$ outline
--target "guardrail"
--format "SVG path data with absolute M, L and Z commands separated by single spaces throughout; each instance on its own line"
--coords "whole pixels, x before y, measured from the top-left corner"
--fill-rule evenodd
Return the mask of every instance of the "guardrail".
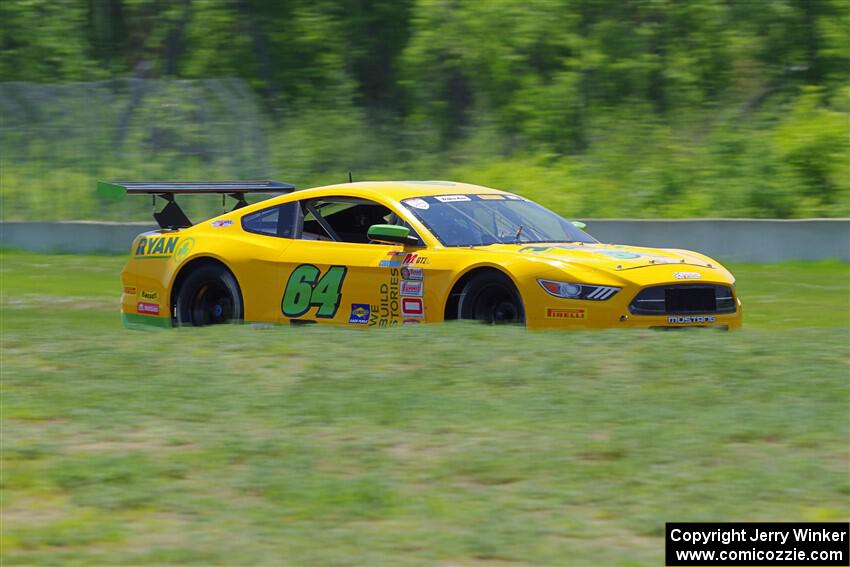
M 665 248 L 678 248 L 698 251 L 722 261 L 757 262 L 769 263 L 792 260 L 812 260 L 835 259 L 850 262 L 850 219 L 763 220 L 759 219 L 699 219 L 665 220 L 586 219 L 589 232 L 602 242 Z M 0 247 L 40 252 L 82 253 L 105 252 L 119 253 L 128 252 L 133 239 L 138 233 L 155 228 L 152 224 L 81 221 L 41 222 L 8 221 L 0 223 Z

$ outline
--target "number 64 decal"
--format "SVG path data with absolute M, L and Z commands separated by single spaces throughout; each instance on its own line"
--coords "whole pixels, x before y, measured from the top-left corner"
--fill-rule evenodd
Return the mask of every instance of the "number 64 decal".
M 317 306 L 316 317 L 321 318 L 334 318 L 340 303 L 342 286 L 347 270 L 345 266 L 332 266 L 320 277 L 320 271 L 317 267 L 310 264 L 303 264 L 296 267 L 291 274 L 288 280 L 281 303 L 281 310 L 285 316 L 294 318 L 302 316 L 312 307 Z

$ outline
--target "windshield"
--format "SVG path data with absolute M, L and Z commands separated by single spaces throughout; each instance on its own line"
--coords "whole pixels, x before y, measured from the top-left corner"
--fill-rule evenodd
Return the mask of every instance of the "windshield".
M 409 210 L 446 246 L 473 246 L 478 245 L 549 242 L 580 242 L 593 243 L 597 241 L 561 217 L 539 205 L 515 195 L 503 194 L 483 194 L 479 195 L 448 195 L 421 197 L 403 200 L 402 204 Z

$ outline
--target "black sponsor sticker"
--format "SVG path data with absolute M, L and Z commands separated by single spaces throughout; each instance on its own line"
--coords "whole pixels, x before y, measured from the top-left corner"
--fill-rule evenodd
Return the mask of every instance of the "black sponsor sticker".
M 682 566 L 772 566 L 776 565 L 799 566 L 848 566 L 850 562 L 850 529 L 847 523 L 782 523 L 778 522 L 760 523 L 742 523 L 667 523 L 665 533 L 665 565 L 669 567 Z

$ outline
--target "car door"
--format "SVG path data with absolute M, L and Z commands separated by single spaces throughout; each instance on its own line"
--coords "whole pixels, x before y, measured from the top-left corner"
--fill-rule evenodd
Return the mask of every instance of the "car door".
M 280 256 L 282 293 L 279 320 L 292 323 L 301 322 L 329 323 L 359 327 L 384 327 L 422 320 L 425 314 L 421 283 L 403 284 L 402 270 L 409 274 L 419 258 L 420 247 L 370 243 L 366 235 L 369 226 L 398 220 L 390 218 L 395 214 L 385 206 L 365 199 L 350 197 L 327 197 L 302 201 L 304 220 L 300 238 Z
M 245 312 L 245 320 L 251 322 L 278 322 L 280 318 L 280 300 L 279 281 L 281 276 L 280 257 L 295 243 L 294 236 L 298 234 L 302 222 L 300 206 L 298 202 L 286 202 L 250 212 L 240 218 L 238 227 L 231 227 L 238 230 L 233 252 L 230 256 L 230 264 L 237 276 L 241 289 Z M 232 229 L 229 225 L 224 230 Z

